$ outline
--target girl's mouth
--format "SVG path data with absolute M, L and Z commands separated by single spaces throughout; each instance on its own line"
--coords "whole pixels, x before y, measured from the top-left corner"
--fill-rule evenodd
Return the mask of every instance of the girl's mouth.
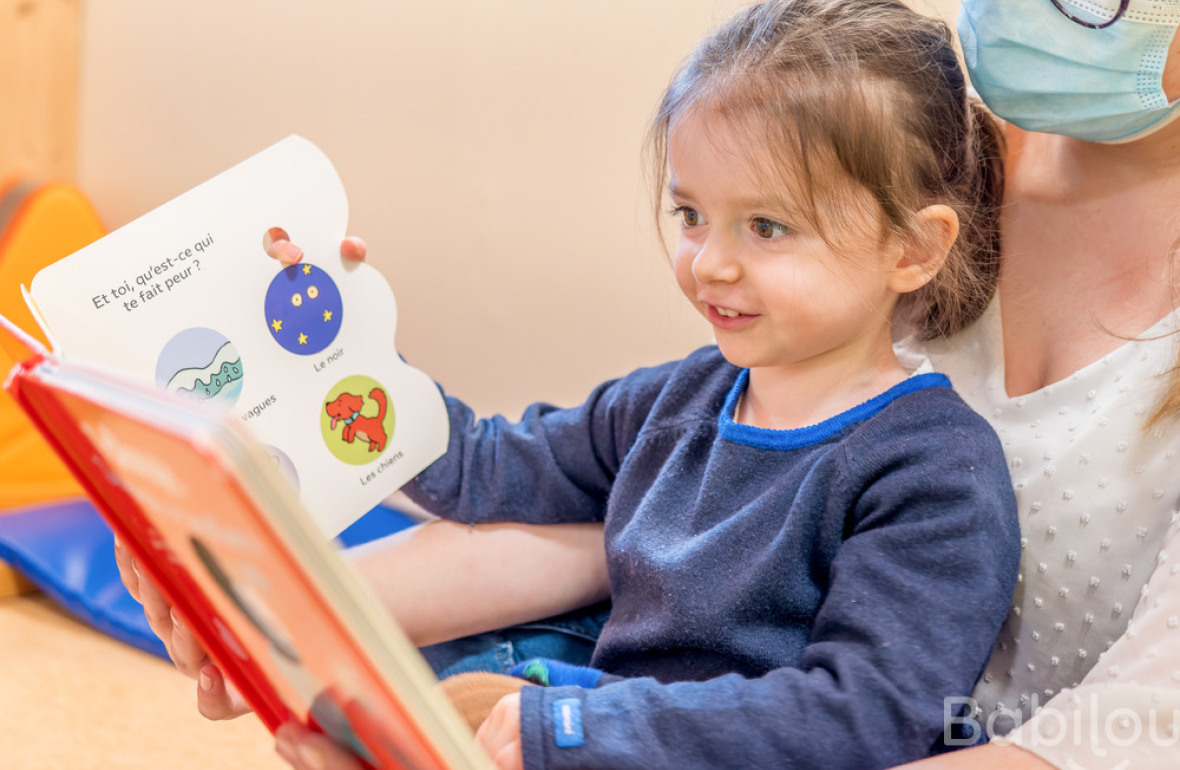
M 707 318 L 716 327 L 729 330 L 741 328 L 753 321 L 757 316 L 743 313 L 735 309 L 722 307 L 709 304 L 707 308 Z

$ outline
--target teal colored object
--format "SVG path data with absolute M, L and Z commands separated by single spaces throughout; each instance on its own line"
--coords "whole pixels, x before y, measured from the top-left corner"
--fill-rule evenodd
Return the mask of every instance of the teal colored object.
M 597 687 L 604 675 L 601 670 L 585 666 L 571 664 L 563 661 L 545 658 L 534 658 L 516 665 L 509 671 L 510 675 L 525 679 L 536 685 L 547 687 L 574 686 L 590 689 Z

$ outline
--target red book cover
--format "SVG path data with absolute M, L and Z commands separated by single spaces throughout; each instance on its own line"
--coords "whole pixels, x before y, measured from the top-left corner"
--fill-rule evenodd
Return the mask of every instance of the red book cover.
M 485 767 L 489 764 L 475 749 L 471 733 L 441 694 L 424 660 L 324 535 L 263 447 L 231 415 L 124 380 L 107 370 L 62 360 L 43 351 L 13 369 L 5 385 L 72 471 L 112 527 L 271 731 L 292 718 L 323 730 L 374 767 L 414 770 Z

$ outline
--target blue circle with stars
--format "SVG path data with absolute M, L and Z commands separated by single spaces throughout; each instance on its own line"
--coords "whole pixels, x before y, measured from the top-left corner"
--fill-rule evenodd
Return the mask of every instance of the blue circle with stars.
M 335 283 L 324 270 L 308 263 L 298 263 L 282 269 L 271 282 L 266 294 L 265 305 L 266 320 L 273 339 L 286 350 L 299 355 L 311 355 L 319 352 L 332 343 L 339 331 L 343 317 L 341 296 Z

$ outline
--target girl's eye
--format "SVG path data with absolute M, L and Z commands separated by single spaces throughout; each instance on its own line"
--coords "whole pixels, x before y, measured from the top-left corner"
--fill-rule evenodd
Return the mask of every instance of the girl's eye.
M 787 226 L 775 221 L 763 218 L 755 218 L 753 221 L 753 228 L 758 237 L 766 239 L 780 238 L 790 234 L 791 230 Z
M 700 224 L 700 214 L 695 210 L 685 206 L 679 206 L 673 210 L 672 214 L 680 217 L 682 225 L 688 227 L 694 227 Z

